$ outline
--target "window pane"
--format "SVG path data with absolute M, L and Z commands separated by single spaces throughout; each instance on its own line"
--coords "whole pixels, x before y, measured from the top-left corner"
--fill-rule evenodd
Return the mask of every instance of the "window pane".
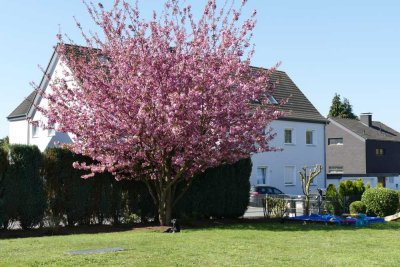
M 275 98 L 271 95 L 268 95 L 267 98 L 268 98 L 268 102 L 271 104 L 275 104 L 274 105 L 278 104 L 278 103 Z
M 39 125 L 38 121 L 34 121 L 33 123 L 32 121 L 32 137 L 37 137 L 38 135 L 39 129 Z
M 267 167 L 259 167 L 257 170 L 258 175 L 257 179 L 257 183 L 260 184 L 264 184 L 266 183 Z
M 285 139 L 285 143 L 292 143 L 292 130 L 290 129 L 285 129 L 285 137 L 284 135 Z
M 294 184 L 295 175 L 294 170 L 294 166 L 286 166 L 284 170 L 284 182 L 286 185 L 290 185 Z
M 313 144 L 313 131 L 306 131 L 306 144 Z
M 343 143 L 343 138 L 329 138 L 328 141 L 328 145 L 342 145 Z
M 55 124 L 50 124 L 47 126 L 51 128 L 48 129 L 48 136 L 54 136 L 55 134 L 55 129 L 54 131 Z
M 385 150 L 382 148 L 377 148 L 376 150 L 376 154 L 377 156 L 381 156 L 385 154 Z

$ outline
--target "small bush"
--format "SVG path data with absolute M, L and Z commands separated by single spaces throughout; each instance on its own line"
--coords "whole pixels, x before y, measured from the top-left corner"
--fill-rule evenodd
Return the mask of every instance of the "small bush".
M 283 218 L 287 211 L 287 209 L 288 201 L 278 197 L 267 197 L 266 200 L 266 204 L 268 217 Z
M 391 189 L 385 188 L 371 188 L 364 192 L 362 198 L 362 202 L 364 202 L 366 206 L 366 211 L 368 215 L 374 215 L 382 217 L 394 214 L 397 210 L 399 205 L 399 197 L 396 191 Z
M 361 201 L 355 201 L 350 204 L 350 212 L 351 214 L 366 213 L 366 205 Z

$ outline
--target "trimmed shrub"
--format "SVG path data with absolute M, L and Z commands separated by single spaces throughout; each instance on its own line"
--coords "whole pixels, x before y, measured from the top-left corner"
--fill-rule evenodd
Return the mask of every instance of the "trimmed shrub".
M 400 211 L 400 190 L 395 191 L 397 192 L 399 199 L 398 211 Z
M 25 229 L 31 228 L 41 223 L 46 209 L 47 203 L 46 197 L 44 189 L 44 184 L 40 172 L 42 165 L 42 154 L 36 146 L 18 145 L 10 145 L 10 164 L 6 172 L 4 179 L 4 196 L 3 200 L 6 222 L 19 221 L 22 228 Z
M 350 204 L 350 213 L 353 214 L 364 213 L 365 215 L 366 211 L 366 205 L 361 201 L 355 201 Z
M 288 201 L 283 199 L 284 198 L 276 197 L 267 197 L 266 200 L 267 213 L 268 217 L 283 218 L 286 213 L 287 213 L 288 209 L 287 207 Z
M 194 218 L 236 218 L 242 216 L 246 210 L 248 205 L 249 199 L 250 184 L 249 179 L 252 166 L 251 159 L 247 158 L 230 165 L 224 165 L 209 169 L 195 177 L 191 185 L 186 193 L 179 201 L 174 209 L 174 216 Z
M 338 215 L 342 213 L 342 209 L 341 205 L 339 201 L 339 195 L 334 184 L 329 184 L 326 191 L 326 198 L 327 202 L 325 204 L 325 209 L 328 214 L 333 214 Z
M 390 189 L 386 188 L 371 188 L 364 192 L 362 198 L 362 202 L 364 202 L 366 206 L 366 211 L 368 215 L 373 215 L 382 217 L 394 214 L 397 211 L 399 203 L 399 197 L 395 190 Z
M 342 208 L 343 212 L 349 212 L 349 207 L 352 202 L 361 200 L 362 195 L 365 191 L 365 187 L 362 179 L 361 178 L 355 181 L 349 180 L 341 182 L 340 182 L 338 190 L 338 196 L 340 204 Z

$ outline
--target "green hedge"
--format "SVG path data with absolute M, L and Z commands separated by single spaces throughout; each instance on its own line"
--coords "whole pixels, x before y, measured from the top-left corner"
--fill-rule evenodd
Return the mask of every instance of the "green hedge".
M 72 226 L 78 224 L 102 223 L 106 220 L 111 220 L 117 224 L 121 215 L 123 206 L 122 201 L 122 192 L 121 185 L 108 173 L 102 174 L 98 174 L 94 177 L 86 180 L 81 178 L 84 172 L 73 168 L 72 165 L 76 160 L 80 162 L 85 161 L 89 163 L 90 159 L 74 154 L 66 149 L 56 148 L 48 148 L 44 154 L 44 169 L 43 173 L 46 180 L 46 187 L 49 203 L 49 214 L 54 223 L 62 222 L 64 224 Z
M 397 192 L 399 200 L 398 211 L 400 211 L 400 190 L 395 191 Z
M 350 204 L 350 213 L 353 214 L 363 213 L 364 215 L 366 212 L 366 205 L 361 201 L 355 201 Z
M 36 146 L 18 145 L 11 145 L 9 152 L 10 163 L 5 175 L 3 183 L 4 187 L 3 206 L 6 224 L 9 224 L 10 222 L 19 221 L 22 228 L 25 229 L 31 228 L 42 222 L 47 204 L 43 181 L 41 177 L 40 172 L 42 165 L 42 154 Z
M 7 154 L 6 148 L 5 150 L 1 144 L 0 146 L 0 229 L 4 228 L 5 219 L 4 202 L 3 198 L 4 196 L 4 183 L 5 173 L 7 169 L 8 165 L 8 161 L 7 157 L 8 153 Z
M 236 218 L 242 216 L 247 209 L 249 198 L 250 184 L 249 179 L 252 167 L 251 159 L 247 158 L 230 165 L 224 165 L 207 170 L 203 173 L 195 177 L 189 189 L 182 199 L 178 202 L 174 212 L 176 217 L 209 218 Z
M 396 191 L 391 189 L 385 188 L 372 188 L 365 191 L 362 197 L 362 202 L 364 202 L 366 206 L 366 212 L 370 215 L 374 215 L 382 217 L 394 214 L 397 211 L 399 203 L 399 197 Z
M 13 145 L 10 150 L 10 156 L 5 152 L 0 152 L 0 174 L 5 173 L 3 181 L 0 180 L 0 208 L 0 217 L 6 227 L 11 222 L 20 221 L 22 228 L 30 228 L 41 223 L 45 222 L 52 226 L 66 225 L 70 226 L 88 224 L 116 223 L 134 220 L 144 222 L 158 219 L 157 209 L 144 183 L 139 181 L 116 181 L 113 176 L 107 173 L 94 175 L 96 176 L 87 180 L 80 178 L 85 172 L 73 168 L 72 163 L 76 161 L 91 163 L 90 159 L 74 154 L 67 150 L 59 148 L 49 148 L 42 155 L 36 146 Z M 207 170 L 203 173 L 195 177 L 191 186 L 174 209 L 174 216 L 180 218 L 235 218 L 243 215 L 248 205 L 250 185 L 249 178 L 251 171 L 251 159 L 245 159 L 231 165 L 226 165 Z M 46 210 L 46 221 L 43 218 Z M 7 163 L 9 158 L 12 164 Z

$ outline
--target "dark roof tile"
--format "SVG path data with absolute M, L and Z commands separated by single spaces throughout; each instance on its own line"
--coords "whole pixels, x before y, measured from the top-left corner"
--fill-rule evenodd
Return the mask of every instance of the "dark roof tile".
M 10 119 L 21 117 L 26 117 L 30 109 L 33 104 L 35 98 L 38 92 L 34 91 L 27 97 L 26 97 L 24 101 L 12 112 L 11 112 L 7 118 L 7 119 L 11 120 Z
M 372 121 L 371 127 L 369 127 L 357 119 L 333 118 L 328 118 L 334 121 L 366 140 L 394 141 L 400 142 L 400 133 L 396 131 L 388 126 L 378 121 Z

